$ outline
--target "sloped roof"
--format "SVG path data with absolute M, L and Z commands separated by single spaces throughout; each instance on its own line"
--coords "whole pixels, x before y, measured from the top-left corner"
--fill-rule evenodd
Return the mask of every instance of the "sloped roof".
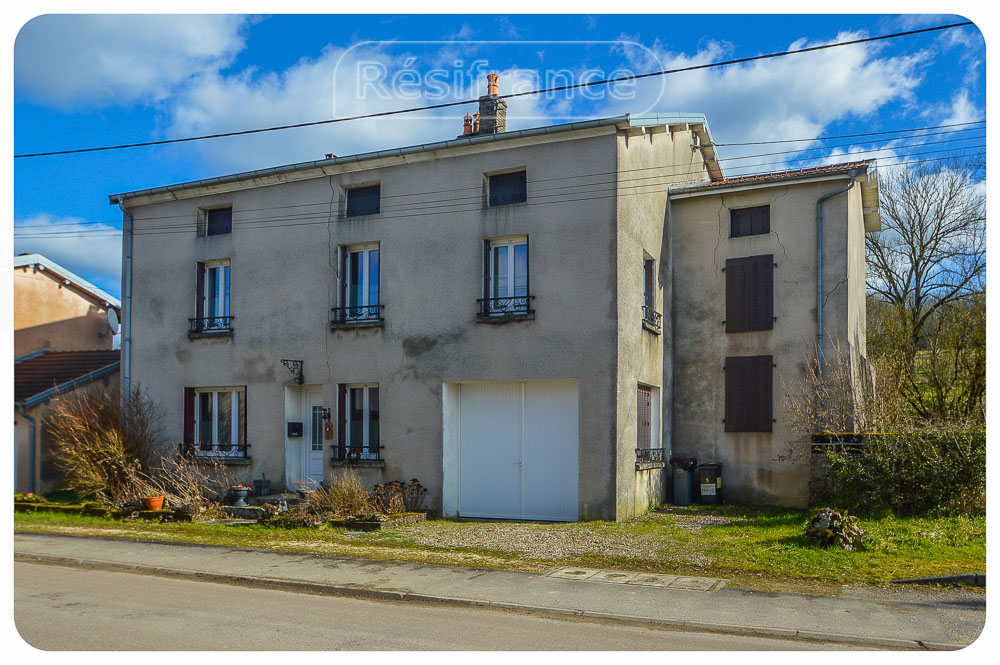
M 773 181 L 790 180 L 841 173 L 856 169 L 865 169 L 874 164 L 874 160 L 864 160 L 851 162 L 800 169 L 726 178 L 717 181 L 705 182 L 689 185 L 675 186 L 670 188 L 670 194 L 692 193 L 691 192 L 763 183 Z
M 26 406 L 32 406 L 47 398 L 85 384 L 119 370 L 120 364 L 120 350 L 89 350 L 36 353 L 22 359 L 15 360 L 14 371 L 14 403 L 22 403 Z
M 71 271 L 41 254 L 35 253 L 14 256 L 14 268 L 27 267 L 38 265 L 67 281 L 72 286 L 87 293 L 92 297 L 106 303 L 120 313 L 121 305 L 119 300 Z

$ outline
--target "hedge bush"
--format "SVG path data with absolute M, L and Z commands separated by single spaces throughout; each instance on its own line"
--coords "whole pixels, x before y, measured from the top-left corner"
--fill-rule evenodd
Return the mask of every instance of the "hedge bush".
M 926 429 L 905 432 L 870 435 L 859 449 L 826 453 L 833 473 L 833 499 L 837 504 L 851 507 L 853 512 L 872 515 L 891 513 L 898 516 L 929 515 L 985 515 L 986 447 L 985 431 L 952 431 L 937 429 Z

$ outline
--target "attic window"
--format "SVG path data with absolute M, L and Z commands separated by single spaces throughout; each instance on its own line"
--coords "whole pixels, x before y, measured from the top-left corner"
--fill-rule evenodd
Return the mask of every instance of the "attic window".
M 488 202 L 489 207 L 526 202 L 526 171 L 522 170 L 514 172 L 497 174 L 488 176 L 489 193 Z
M 769 205 L 737 209 L 730 210 L 730 238 L 770 233 Z
M 380 212 L 380 184 L 370 186 L 350 188 L 346 193 L 346 217 L 376 214 Z
M 198 236 L 210 236 L 228 234 L 232 233 L 232 207 L 224 208 L 200 209 L 198 217 Z

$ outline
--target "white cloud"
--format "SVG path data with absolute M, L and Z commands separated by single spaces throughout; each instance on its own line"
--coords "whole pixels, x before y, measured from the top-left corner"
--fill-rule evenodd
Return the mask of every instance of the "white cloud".
M 961 90 L 952 97 L 950 109 L 950 113 L 941 124 L 953 124 L 968 123 L 982 120 L 984 115 L 982 111 L 971 101 L 968 90 Z
M 61 106 L 147 103 L 160 101 L 170 95 L 174 88 L 199 72 L 226 67 L 244 46 L 243 28 L 247 23 L 246 17 L 205 15 L 43 15 L 32 20 L 22 28 L 15 42 L 15 89 L 33 101 Z
M 485 77 L 467 80 L 442 98 L 429 98 L 425 79 L 410 86 L 391 86 L 391 80 L 409 67 L 407 57 L 388 53 L 390 45 L 364 44 L 345 49 L 328 46 L 317 59 L 303 58 L 282 73 L 248 69 L 229 76 L 210 71 L 198 77 L 172 101 L 169 136 L 184 136 L 291 124 L 476 98 L 485 93 Z M 475 103 L 431 111 L 325 125 L 201 142 L 196 146 L 206 161 L 220 171 L 238 171 L 322 158 L 327 152 L 342 155 L 456 138 L 462 131 L 462 115 L 477 111 Z M 517 99 L 508 114 L 509 130 L 542 124 L 547 116 L 543 101 L 530 97 Z M 499 71 L 504 92 L 533 87 L 538 75 L 533 70 Z M 365 85 L 366 72 L 381 68 L 388 80 Z M 461 45 L 447 45 L 446 49 L 456 49 Z
M 660 83 L 655 80 L 639 85 L 639 97 L 630 104 L 621 102 L 610 106 L 617 113 L 640 110 L 699 112 L 708 116 L 716 142 L 739 142 L 820 136 L 829 124 L 846 118 L 871 116 L 887 104 L 905 105 L 913 102 L 913 92 L 921 79 L 921 67 L 930 57 L 925 51 L 894 57 L 879 57 L 879 45 L 863 44 L 724 67 L 667 75 L 663 93 L 658 92 Z M 651 49 L 659 60 L 659 69 L 675 69 L 722 59 L 732 51 L 729 44 L 709 43 L 694 55 L 665 51 L 656 43 Z M 786 157 L 777 156 L 731 162 L 739 172 L 749 172 L 749 164 L 763 164 L 757 170 L 781 169 Z M 768 152 L 759 145 L 720 148 L 721 157 L 729 158 Z M 812 42 L 802 39 L 789 45 L 789 50 L 861 38 L 863 33 L 841 32 L 834 41 Z M 637 69 L 650 68 L 657 63 L 640 61 L 633 65 Z
M 14 222 L 14 253 L 39 253 L 112 293 L 117 296 L 120 288 L 122 261 L 121 247 L 122 243 L 120 229 L 104 224 L 92 224 L 75 217 L 58 217 L 43 213 Z

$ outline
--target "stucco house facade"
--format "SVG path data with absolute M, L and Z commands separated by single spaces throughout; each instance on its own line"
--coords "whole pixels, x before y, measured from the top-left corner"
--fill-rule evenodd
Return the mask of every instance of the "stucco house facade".
M 245 482 L 266 474 L 274 487 L 321 480 L 339 467 L 353 466 L 368 483 L 416 478 L 429 489 L 426 505 L 446 515 L 550 520 L 625 519 L 666 498 L 671 450 L 725 463 L 728 499 L 800 504 L 799 462 L 774 461 L 786 431 L 731 435 L 709 420 L 720 412 L 720 369 L 728 353 L 790 353 L 802 358 L 816 333 L 808 298 L 815 295 L 815 230 L 804 222 L 816 204 L 807 197 L 847 181 L 846 168 L 783 184 L 798 203 L 787 211 L 770 184 L 738 191 L 726 188 L 705 117 L 697 114 L 631 115 L 506 133 L 496 94 L 483 97 L 477 119 L 460 137 L 432 144 L 322 160 L 113 195 L 125 215 L 122 386 L 138 380 L 164 410 L 166 431 L 182 450 L 197 457 L 222 457 Z M 717 261 L 748 251 L 778 253 L 778 234 L 787 251 L 804 255 L 778 259 L 780 276 L 800 282 L 785 332 L 782 304 L 772 333 L 744 333 L 744 341 L 729 341 L 717 313 L 727 297 Z M 839 287 L 827 308 L 827 329 L 843 335 L 863 323 L 863 251 L 849 235 L 869 166 L 858 164 L 849 194 L 826 204 L 829 284 L 848 278 L 849 251 L 861 252 L 861 279 Z M 720 205 L 774 205 L 769 236 L 728 241 L 721 235 Z M 861 323 L 849 318 L 855 290 L 861 287 Z

